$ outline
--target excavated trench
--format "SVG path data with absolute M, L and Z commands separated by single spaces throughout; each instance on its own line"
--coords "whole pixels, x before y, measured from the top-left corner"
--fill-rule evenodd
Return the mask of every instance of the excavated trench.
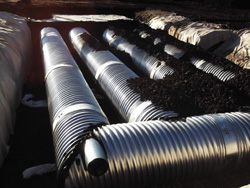
M 183 43 L 165 35 L 164 31 L 155 31 L 136 21 L 120 21 L 98 22 L 40 22 L 28 21 L 32 36 L 33 58 L 33 63 L 30 68 L 27 82 L 24 86 L 23 94 L 32 93 L 38 99 L 47 99 L 44 80 L 43 60 L 41 51 L 40 40 L 40 31 L 45 27 L 52 27 L 57 29 L 61 35 L 89 85 L 96 97 L 101 107 L 108 118 L 111 125 L 125 122 L 124 118 L 119 114 L 99 85 L 83 61 L 74 49 L 69 37 L 70 30 L 75 27 L 81 27 L 85 29 L 101 43 L 105 48 L 109 50 L 140 77 L 130 79 L 126 82 L 133 91 L 141 96 L 141 100 L 145 101 L 150 100 L 161 109 L 176 112 L 182 120 L 189 116 L 215 113 L 219 113 L 240 111 L 249 112 L 250 100 L 249 86 L 250 80 L 249 71 L 245 70 L 226 60 L 215 56 L 211 53 L 194 46 Z M 17 110 L 17 120 L 15 131 L 15 135 L 11 137 L 10 144 L 11 147 L 9 155 L 0 171 L 1 179 L 0 183 L 4 188 L 19 187 L 56 187 L 56 176 L 55 172 L 50 173 L 42 176 L 36 176 L 29 179 L 23 179 L 21 175 L 26 168 L 46 163 L 55 163 L 54 152 L 49 116 L 47 109 L 31 109 L 21 104 Z M 103 40 L 103 32 L 109 28 L 114 29 L 117 35 L 121 35 L 129 41 L 161 61 L 165 61 L 167 65 L 174 69 L 174 73 L 158 80 L 149 79 L 142 70 L 138 69 L 129 55 L 110 46 Z M 205 59 L 205 60 L 222 67 L 226 71 L 231 71 L 235 74 L 234 78 L 223 82 L 211 74 L 208 74 L 194 67 L 187 59 L 194 56 Z M 202 183 L 204 187 L 213 187 L 217 185 L 228 187 L 233 185 L 232 184 L 213 176 L 205 179 L 174 183 L 169 187 L 198 187 Z M 187 52 L 182 58 L 178 60 L 169 55 L 164 52 L 164 43 L 171 44 Z M 233 183 L 237 186 L 244 185 L 246 177 L 249 177 L 249 173 L 242 171 L 240 173 L 224 172 L 228 178 L 240 179 L 238 183 Z M 135 29 L 145 30 L 151 35 L 145 39 L 140 38 Z M 161 44 L 153 45 L 154 38 L 161 38 Z M 132 16 L 135 12 L 126 10 L 124 12 L 128 16 Z M 34 18 L 43 19 L 35 13 L 34 11 Z M 108 12 L 112 9 L 108 10 L 99 12 Z M 50 16 L 44 15 L 44 19 Z

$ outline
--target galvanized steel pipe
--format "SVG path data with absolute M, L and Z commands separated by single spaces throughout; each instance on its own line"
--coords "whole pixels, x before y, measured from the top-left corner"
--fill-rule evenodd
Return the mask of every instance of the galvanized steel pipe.
M 150 55 L 142 49 L 139 48 L 135 45 L 130 43 L 124 38 L 122 36 L 116 35 L 115 31 L 114 31 L 110 29 L 106 29 L 103 34 L 103 38 L 109 45 L 114 47 L 118 50 L 123 51 L 131 56 L 132 59 L 136 66 L 140 69 L 147 75 L 151 78 L 154 79 L 162 79 L 165 75 L 169 75 L 173 74 L 174 70 L 174 69 L 165 64 L 165 62 L 160 60 L 155 57 Z
M 44 61 L 45 75 L 45 81 L 48 100 L 48 105 L 53 135 L 57 166 L 59 174 L 66 168 L 72 155 L 80 151 L 81 151 L 82 146 L 84 151 L 81 154 L 85 159 L 85 165 L 89 172 L 95 175 L 103 174 L 107 170 L 108 165 L 105 152 L 99 142 L 96 141 L 89 133 L 88 129 L 92 129 L 101 124 L 109 124 L 109 122 L 99 105 L 89 87 L 67 47 L 57 30 L 53 28 L 45 28 L 41 30 L 41 43 Z
M 196 57 L 192 57 L 189 61 L 197 68 L 207 73 L 211 73 L 212 74 L 219 79 L 223 81 L 226 81 L 231 79 L 234 78 L 235 74 L 234 72 L 228 71 L 223 70 L 223 67 L 216 65 L 213 64 L 204 60 L 204 59 Z M 170 55 L 176 58 L 177 59 L 181 59 L 179 58 L 183 57 L 186 52 L 171 44 L 165 44 L 164 49 L 165 52 Z M 150 35 L 145 31 L 140 31 L 138 34 L 143 38 L 145 38 L 141 36 L 145 36 Z M 136 30 L 137 32 L 139 31 L 137 30 Z
M 75 28 L 70 31 L 70 38 L 76 50 L 82 58 L 100 85 L 114 105 L 118 110 L 125 120 L 129 122 L 140 121 L 144 121 L 161 118 L 162 119 L 166 119 L 170 117 L 177 116 L 177 114 L 173 112 L 169 111 L 167 112 L 160 109 L 155 106 L 149 101 L 140 101 L 140 95 L 135 93 L 132 89 L 129 88 L 126 81 L 131 78 L 139 77 L 110 52 L 107 50 L 94 38 L 85 30 L 81 28 Z
M 213 65 L 212 63 L 208 62 L 203 59 L 195 57 L 192 57 L 190 60 L 191 63 L 197 68 L 207 73 L 211 73 L 212 74 L 222 81 L 227 81 L 235 77 L 235 73 L 234 73 L 230 71 L 224 71 L 222 67 L 217 65 Z
M 232 170 L 250 165 L 250 113 L 234 112 L 236 113 L 214 114 L 190 117 L 183 121 L 174 121 L 170 122 L 164 121 L 156 121 L 138 122 L 103 126 L 98 128 L 94 132 L 101 140 L 107 153 L 109 165 L 109 169 L 103 176 L 97 177 L 90 176 L 84 169 L 80 158 L 76 156 L 76 160 L 69 170 L 69 176 L 65 179 L 65 184 L 68 188 L 73 187 L 77 188 L 84 187 L 95 188 L 93 187 L 106 188 L 118 187 L 123 188 L 140 187 L 166 184 L 177 180 L 190 179 L 197 177 L 202 177 L 226 170 Z

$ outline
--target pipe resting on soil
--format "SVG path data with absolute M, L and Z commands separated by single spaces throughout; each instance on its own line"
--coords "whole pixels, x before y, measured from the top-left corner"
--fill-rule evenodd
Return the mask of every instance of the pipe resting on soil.
M 59 176 L 63 173 L 71 161 L 72 156 L 81 151 L 85 165 L 89 172 L 94 175 L 100 175 L 106 172 L 108 168 L 106 154 L 99 140 L 98 141 L 91 135 L 92 129 L 104 124 L 110 124 L 106 116 L 103 112 L 82 75 L 76 63 L 70 53 L 66 45 L 57 30 L 53 28 L 45 28 L 41 30 L 41 43 L 44 61 L 45 73 L 45 81 L 48 100 L 48 105 L 52 129 L 56 158 L 57 167 Z
M 114 31 L 110 29 L 106 29 L 103 34 L 103 38 L 109 45 L 114 47 L 118 50 L 123 51 L 131 56 L 132 59 L 135 65 L 140 69 L 147 75 L 152 79 L 162 79 L 165 75 L 169 75 L 173 74 L 174 70 L 174 69 L 165 64 L 165 62 L 160 60 L 155 57 L 150 55 L 142 49 L 138 48 L 136 45 L 129 43 L 126 39 L 121 36 L 117 35 Z
M 100 43 L 85 30 L 81 28 L 73 28 L 70 32 L 70 38 L 73 45 L 76 50 L 88 67 L 93 75 L 114 105 L 125 120 L 129 122 L 141 121 L 145 121 L 155 119 L 167 119 L 171 117 L 175 117 L 178 115 L 171 111 L 165 111 L 153 105 L 151 101 L 140 101 L 140 95 L 135 93 L 132 89 L 129 88 L 127 84 L 127 80 L 133 78 L 137 78 L 138 76 L 110 52 L 103 47 Z
M 207 73 L 211 73 L 212 74 L 216 77 L 222 81 L 227 81 L 235 77 L 235 73 L 228 71 L 223 70 L 223 67 L 216 65 L 201 58 L 197 57 L 193 56 L 195 57 L 188 58 L 188 59 L 196 68 L 201 70 Z M 164 51 L 168 54 L 174 57 L 174 58 L 179 59 L 185 56 L 186 52 L 183 50 L 172 44 L 165 44 L 164 47 Z M 138 33 L 141 37 L 142 38 L 148 38 L 146 37 L 150 35 L 145 31 L 141 31 Z M 114 46 L 118 49 L 121 49 L 116 45 Z M 159 44 L 161 42 L 160 40 Z M 114 45 L 113 42 L 112 45 Z

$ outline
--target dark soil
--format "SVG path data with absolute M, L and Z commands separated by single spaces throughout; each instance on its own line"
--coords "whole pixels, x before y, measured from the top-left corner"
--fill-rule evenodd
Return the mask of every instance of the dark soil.
M 232 64 L 226 69 L 235 70 L 237 73 L 236 77 L 227 83 L 223 83 L 212 76 L 201 72 L 197 70 L 184 59 L 178 61 L 162 52 L 162 47 L 159 45 L 153 48 L 149 41 L 138 39 L 134 41 L 140 46 L 160 59 L 165 61 L 177 71 L 174 74 L 162 80 L 154 81 L 147 78 L 142 78 L 129 81 L 130 86 L 138 92 L 142 93 L 143 100 L 149 97 L 149 91 L 151 92 L 150 96 L 153 101 L 164 109 L 169 108 L 173 109 L 185 117 L 194 114 L 212 113 L 237 110 L 243 106 L 249 105 L 250 88 L 246 83 L 250 83 L 249 77 L 245 71 L 238 68 L 234 69 Z M 203 20 L 211 21 L 215 23 L 221 23 L 224 27 L 238 29 L 245 27 L 249 27 L 250 16 L 249 11 L 229 8 L 219 12 L 219 8 L 214 8 L 209 4 L 205 5 L 199 2 L 163 1 L 154 2 L 150 1 L 146 3 L 112 1 L 107 3 L 106 1 L 83 1 L 81 2 L 67 1 L 67 4 L 55 1 L 46 1 L 30 0 L 18 5 L 5 3 L 0 5 L 0 10 L 15 13 L 22 16 L 39 19 L 50 18 L 53 13 L 70 14 L 118 14 L 145 19 L 148 16 L 155 13 L 151 11 L 143 17 L 136 13 L 145 9 L 154 8 L 175 11 L 179 14 L 186 16 L 194 20 Z M 26 180 L 22 179 L 22 172 L 27 168 L 46 163 L 54 163 L 54 151 L 50 124 L 48 112 L 47 108 L 37 109 L 32 109 L 20 104 L 16 111 L 17 115 L 15 129 L 15 133 L 10 139 L 10 152 L 4 164 L 0 170 L 0 187 L 3 188 L 56 187 L 56 173 L 54 172 L 41 176 L 36 176 Z M 94 80 L 92 76 L 70 43 L 68 36 L 70 29 L 74 27 L 83 27 L 88 31 L 132 69 L 138 74 L 143 75 L 134 66 L 131 62 L 131 58 L 121 52 L 119 52 L 108 46 L 102 40 L 102 32 L 111 25 L 115 28 L 121 28 L 126 26 L 126 31 L 132 31 L 132 29 L 139 26 L 146 28 L 137 22 L 119 21 L 105 23 L 83 22 L 53 23 L 38 23 L 28 22 L 32 34 L 33 60 L 28 77 L 23 90 L 23 94 L 30 93 L 34 94 L 37 99 L 46 99 L 46 95 L 43 78 L 44 76 L 42 59 L 40 45 L 40 30 L 44 27 L 55 27 L 59 31 L 80 68 L 84 76 L 91 88 L 95 89 L 95 93 L 103 95 L 105 99 L 99 99 L 98 101 L 112 124 L 123 121 Z M 217 187 L 226 188 L 231 187 L 235 188 L 249 183 L 250 173 L 246 170 L 230 172 L 219 175 L 182 182 L 176 182 L 167 186 L 172 188 L 193 187 Z M 154 31 L 148 28 L 152 35 L 161 36 L 163 40 L 169 41 L 168 36 L 161 31 Z M 222 60 L 216 60 L 216 64 L 222 62 L 221 66 L 229 63 Z M 210 58 L 212 57 L 205 51 L 202 57 L 206 55 Z M 193 53 L 197 54 L 196 48 L 193 48 Z M 132 34 L 124 34 L 133 38 Z M 198 50 L 201 54 L 204 52 Z M 193 7 L 197 7 L 195 11 Z

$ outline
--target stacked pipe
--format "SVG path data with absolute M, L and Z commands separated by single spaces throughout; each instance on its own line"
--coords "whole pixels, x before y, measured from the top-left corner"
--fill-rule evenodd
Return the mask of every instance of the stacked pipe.
M 69 167 L 74 158 L 74 156 L 80 154 L 83 158 L 86 169 L 93 175 L 100 175 L 107 170 L 108 166 L 105 152 L 100 142 L 93 136 L 91 128 L 93 129 L 100 125 L 104 125 L 109 124 L 109 122 L 99 105 L 89 87 L 67 47 L 57 30 L 53 28 L 45 28 L 41 30 L 41 43 L 44 61 L 45 75 L 45 81 L 48 100 L 48 105 L 52 129 L 57 166 L 59 178 L 63 175 L 65 170 Z
M 250 114 L 238 112 L 233 113 L 205 115 L 199 116 L 189 117 L 184 121 L 174 121 L 170 122 L 164 121 L 157 121 L 138 122 L 103 126 L 95 130 L 94 134 L 101 139 L 107 154 L 109 169 L 103 176 L 97 177 L 90 176 L 83 167 L 82 161 L 78 157 L 78 162 L 74 162 L 69 171 L 69 175 L 65 180 L 66 187 L 87 187 L 92 188 L 97 187 L 101 188 L 124 187 L 149 187 L 155 185 L 161 185 L 178 180 L 191 179 L 197 177 L 202 177 L 229 170 L 233 170 L 248 166 L 250 162 Z
M 111 29 L 106 29 L 103 34 L 103 38 L 109 45 L 114 47 L 118 50 L 123 51 L 131 56 L 132 59 L 136 66 L 152 79 L 162 79 L 165 75 L 169 75 L 173 74 L 174 70 L 170 66 L 166 65 L 164 61 L 161 61 L 155 57 L 150 55 L 146 52 L 135 45 L 130 43 L 124 38 L 122 36 L 116 35 L 115 31 Z
M 164 111 L 155 106 L 149 101 L 140 101 L 140 95 L 135 93 L 132 89 L 129 88 L 126 81 L 131 78 L 137 78 L 138 76 L 133 72 L 124 64 L 110 52 L 105 49 L 100 43 L 85 30 L 81 28 L 75 28 L 70 31 L 70 38 L 76 50 L 82 58 L 89 68 L 93 75 L 114 105 L 125 120 L 129 122 L 141 121 L 145 121 L 155 119 L 165 119 L 178 115 L 171 111 Z
M 195 57 L 191 57 L 189 60 L 195 67 L 207 73 L 210 73 L 217 77 L 219 79 L 223 81 L 226 81 L 231 79 L 235 77 L 235 73 L 234 73 L 230 71 L 225 71 L 222 66 L 215 65 L 209 62 L 208 62 L 201 58 Z M 176 58 L 177 59 L 179 59 L 184 56 L 186 52 L 171 44 L 165 44 L 164 49 L 165 52 L 170 55 Z M 145 31 L 139 31 L 138 35 L 139 34 L 142 38 L 146 38 L 150 35 Z M 118 44 L 120 43 L 116 44 L 116 48 L 119 49 L 117 46 L 120 45 Z M 157 43 L 161 42 L 156 38 L 158 42 Z M 155 41 L 154 42 L 155 44 Z

